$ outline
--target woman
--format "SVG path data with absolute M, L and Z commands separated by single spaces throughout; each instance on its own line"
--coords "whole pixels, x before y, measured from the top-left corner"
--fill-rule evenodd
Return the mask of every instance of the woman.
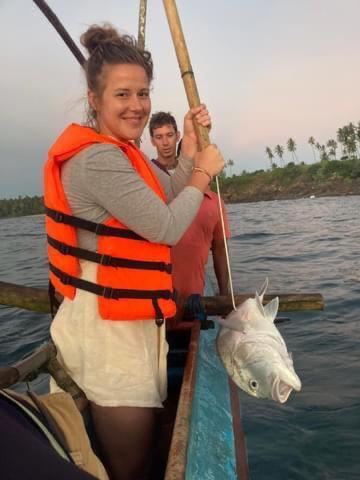
M 86 66 L 91 126 L 70 125 L 60 136 L 50 150 L 45 169 L 45 186 L 46 222 L 51 282 L 65 298 L 51 326 L 51 335 L 58 349 L 61 362 L 90 400 L 93 420 L 106 465 L 113 479 L 146 479 L 153 439 L 155 408 L 161 407 L 166 395 L 166 344 L 163 320 L 174 315 L 175 311 L 171 282 L 170 245 L 176 244 L 188 227 L 196 214 L 211 178 L 222 170 L 224 162 L 216 146 L 212 145 L 199 153 L 193 123 L 210 126 L 210 118 L 204 105 L 190 110 L 185 117 L 182 150 L 177 169 L 172 177 L 149 164 L 133 142 L 141 136 L 152 108 L 149 95 L 153 69 L 150 52 L 139 50 L 131 37 L 121 36 L 109 25 L 102 27 L 94 25 L 81 36 L 82 44 L 90 51 Z

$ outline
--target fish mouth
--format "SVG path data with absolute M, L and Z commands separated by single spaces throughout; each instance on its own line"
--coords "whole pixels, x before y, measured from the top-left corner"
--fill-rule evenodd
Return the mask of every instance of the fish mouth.
M 286 402 L 289 397 L 291 392 L 294 388 L 279 379 L 275 379 L 273 383 L 271 394 L 273 400 L 278 402 L 282 404 Z

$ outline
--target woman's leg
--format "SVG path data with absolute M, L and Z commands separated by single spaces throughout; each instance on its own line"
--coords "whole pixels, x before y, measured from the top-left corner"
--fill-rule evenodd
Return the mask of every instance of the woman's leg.
M 91 402 L 91 410 L 94 427 L 97 437 L 105 465 L 112 480 L 148 480 L 150 474 L 152 453 L 154 449 L 155 435 L 155 408 L 127 407 L 101 407 Z

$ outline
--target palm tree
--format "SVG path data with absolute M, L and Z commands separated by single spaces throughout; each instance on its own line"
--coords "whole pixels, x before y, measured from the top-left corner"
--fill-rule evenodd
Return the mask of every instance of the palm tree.
M 313 153 L 314 161 L 315 162 L 317 161 L 314 147 L 315 147 L 316 142 L 314 137 L 312 136 L 310 136 L 308 140 L 308 142 L 310 145 Z
M 271 169 L 273 164 L 273 159 L 274 155 L 270 147 L 267 146 L 265 150 L 265 151 L 269 158 L 270 164 Z
M 279 156 L 281 165 L 284 166 L 283 157 L 284 152 L 284 148 L 280 145 L 278 145 L 280 144 L 276 145 L 274 149 L 275 153 Z
M 336 150 L 338 145 L 336 141 L 333 139 L 329 139 L 329 140 L 326 145 L 329 149 L 329 155 L 333 157 L 334 160 L 336 160 Z
M 355 125 L 351 122 L 346 126 L 347 138 L 347 150 L 351 157 L 351 158 L 355 158 L 355 154 L 357 154 L 356 130 L 356 129 Z
M 359 144 L 360 147 L 360 122 L 359 120 L 358 125 L 356 128 L 356 137 L 357 141 Z M 358 157 L 360 160 L 360 150 L 358 153 Z
M 325 145 L 320 145 L 320 150 L 319 148 L 320 154 L 320 161 L 323 162 L 327 162 L 329 160 L 329 156 L 327 151 Z
M 287 148 L 290 153 L 291 153 L 294 163 L 298 161 L 296 153 L 296 149 L 297 147 L 295 141 L 290 137 L 287 142 Z
M 227 165 L 230 169 L 230 173 L 232 176 L 232 168 L 234 165 L 234 161 L 232 159 L 228 159 L 227 164 Z
M 316 142 L 315 147 L 318 150 L 319 154 L 319 158 L 321 161 L 322 145 L 318 142 Z
M 347 134 L 346 129 L 344 126 L 343 128 L 339 128 L 337 131 L 337 139 L 340 144 L 341 144 L 342 156 L 343 158 L 347 153 L 346 144 L 347 138 Z
M 346 143 L 346 147 L 348 152 L 350 156 L 350 158 L 356 158 L 357 151 L 357 147 L 356 140 L 355 136 L 349 136 Z

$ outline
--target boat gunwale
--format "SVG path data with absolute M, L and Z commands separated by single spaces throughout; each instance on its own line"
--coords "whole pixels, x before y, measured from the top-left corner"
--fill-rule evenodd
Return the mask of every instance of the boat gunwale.
M 200 335 L 200 330 L 201 326 L 199 321 L 195 321 L 191 330 L 191 335 L 186 363 L 183 378 L 179 399 L 174 428 L 170 448 L 164 480 L 182 480 L 185 478 L 187 462 L 187 449 L 189 440 L 191 419 L 192 403 L 195 386 L 197 357 Z

